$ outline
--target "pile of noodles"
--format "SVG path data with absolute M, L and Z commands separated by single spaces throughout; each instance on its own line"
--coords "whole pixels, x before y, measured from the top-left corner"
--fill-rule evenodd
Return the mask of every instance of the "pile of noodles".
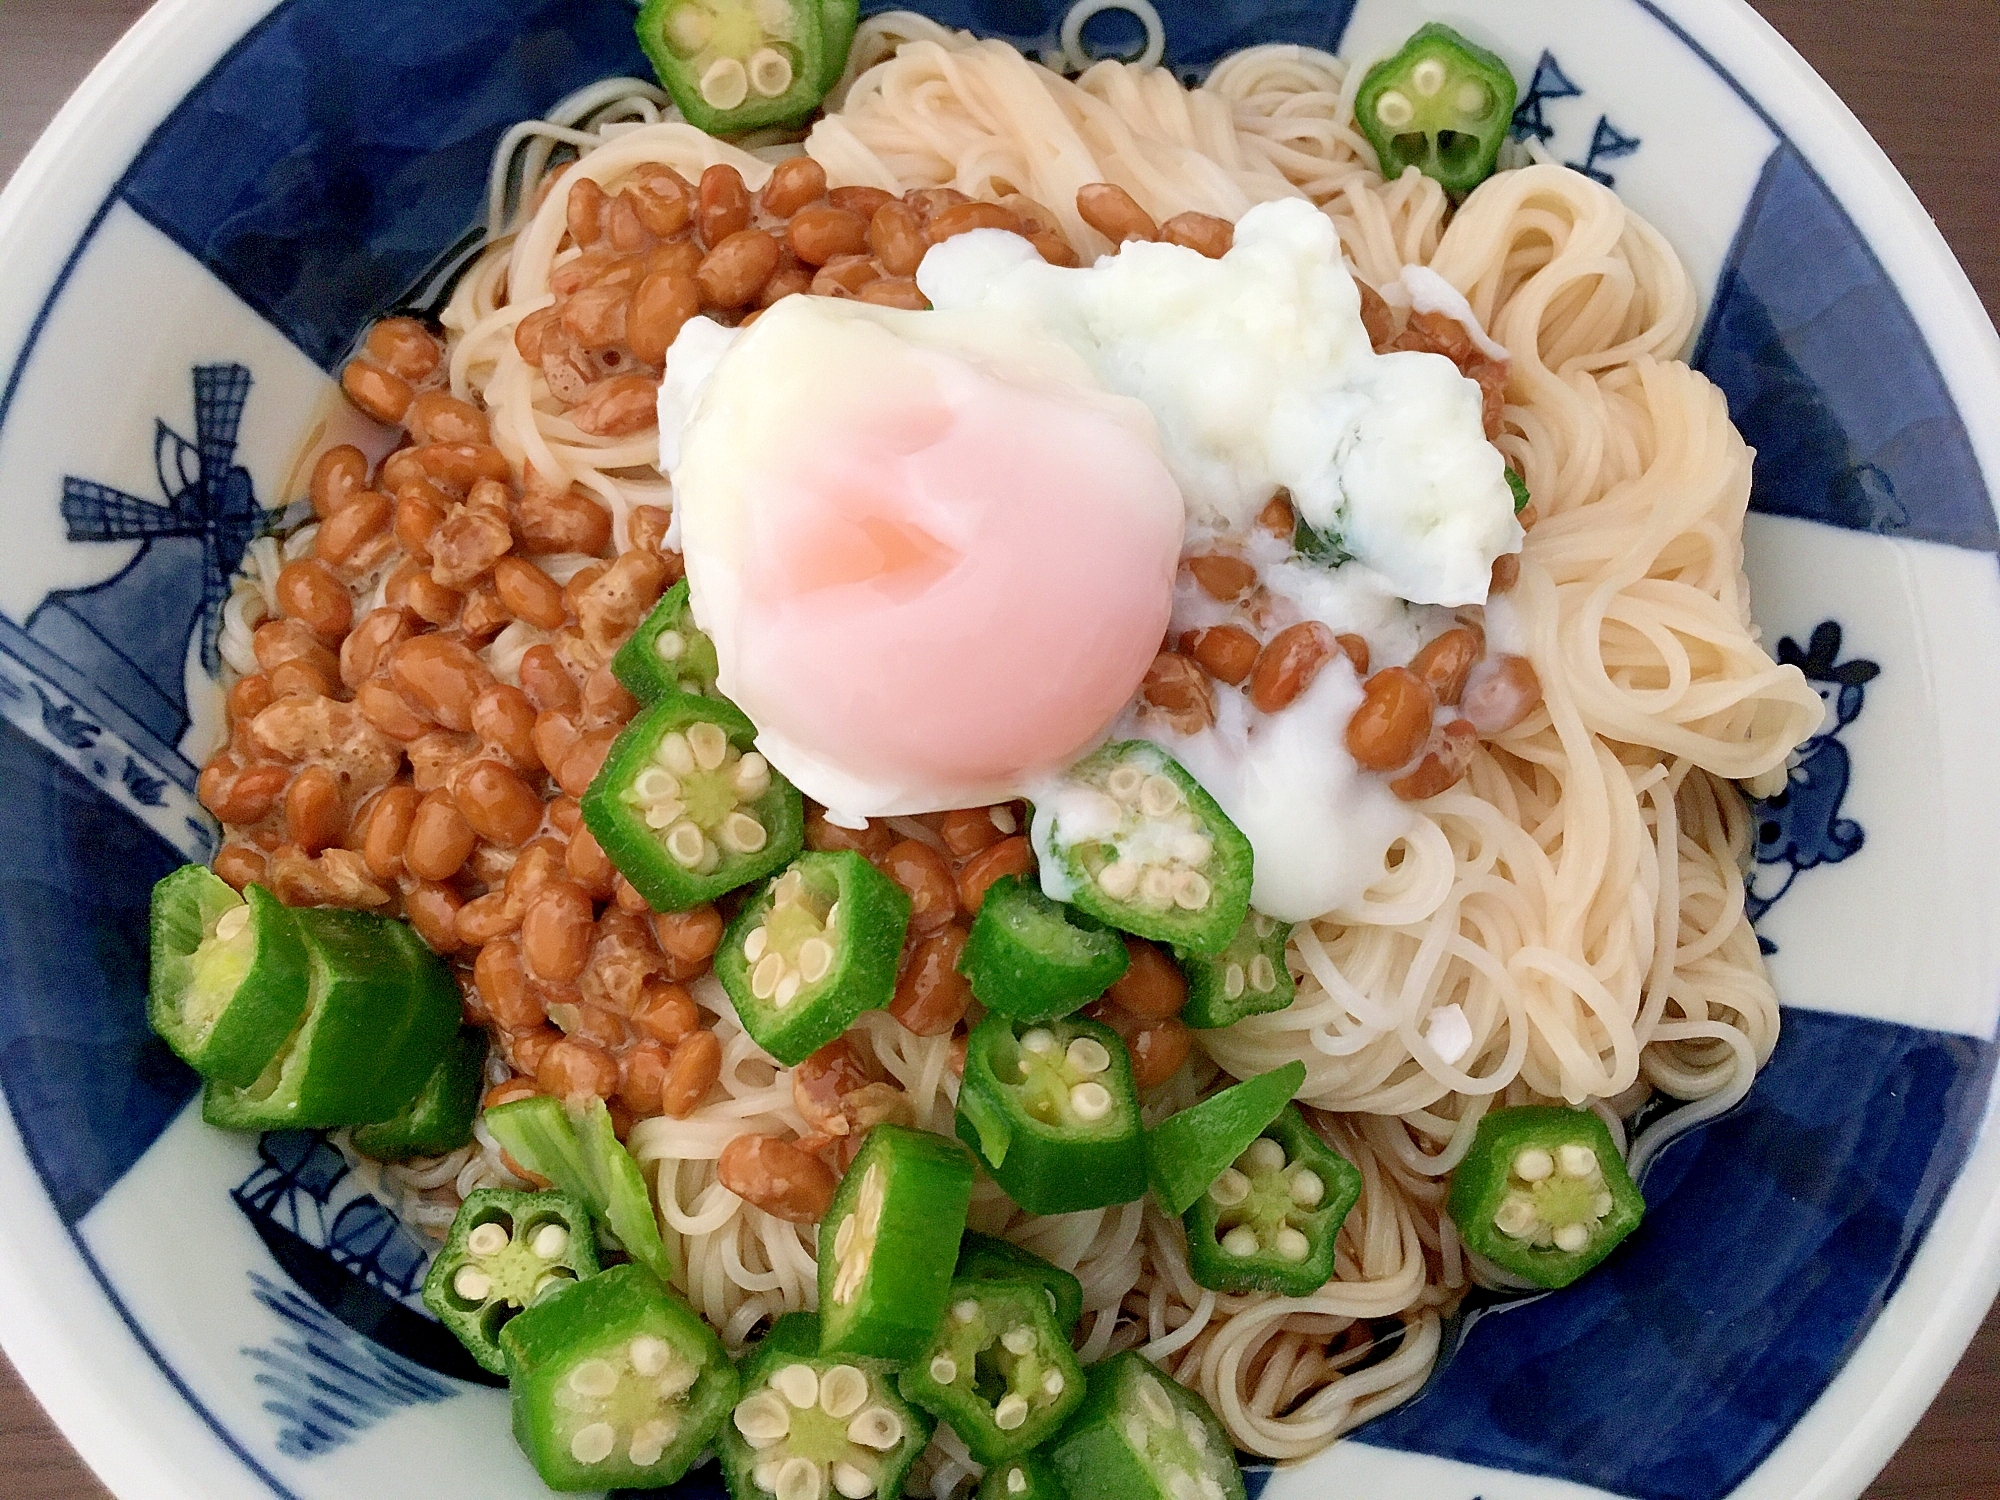
M 992 42 L 894 14 L 864 24 L 848 77 L 804 144 L 837 185 L 951 186 L 981 198 L 1023 193 L 1047 207 L 1086 258 L 1112 248 L 1075 214 L 1076 190 L 1099 180 L 1122 185 L 1157 219 L 1194 209 L 1234 219 L 1258 201 L 1303 194 L 1331 215 L 1357 276 L 1383 288 L 1408 264 L 1427 265 L 1459 289 L 1511 358 L 1502 446 L 1538 507 L 1511 605 L 1546 694 L 1542 708 L 1480 751 L 1465 782 L 1424 806 L 1365 897 L 1296 930 L 1294 1006 L 1200 1038 L 1205 1052 L 1148 1105 L 1153 1117 L 1190 1103 L 1217 1080 L 1301 1058 L 1331 1141 L 1360 1167 L 1366 1187 L 1341 1235 L 1336 1278 L 1311 1298 L 1219 1296 L 1193 1283 L 1180 1226 L 1147 1203 L 1035 1220 L 984 1183 L 971 1218 L 1076 1271 L 1084 1285 L 1083 1357 L 1135 1346 L 1208 1398 L 1241 1448 L 1276 1458 L 1302 1457 L 1415 1392 L 1437 1357 L 1441 1321 L 1472 1273 L 1442 1211 L 1445 1182 L 1486 1108 L 1535 1099 L 1589 1103 L 1617 1125 L 1653 1091 L 1701 1103 L 1679 1117 L 1709 1116 L 1740 1098 L 1776 1041 L 1778 1009 L 1742 905 L 1747 816 L 1734 780 L 1768 783 L 1823 711 L 1801 675 L 1770 660 L 1752 628 L 1740 554 L 1752 459 L 1715 388 L 1679 360 L 1697 312 L 1692 286 L 1662 237 L 1588 177 L 1545 163 L 1498 174 L 1452 215 L 1439 188 L 1413 171 L 1386 183 L 1352 121 L 1352 77 L 1333 56 L 1281 45 L 1229 57 L 1194 91 L 1163 71 L 1101 62 L 1072 81 Z M 742 151 L 678 123 L 656 90 L 616 79 L 571 102 L 561 120 L 520 126 L 495 164 L 493 246 L 461 282 L 446 314 L 454 393 L 483 401 L 509 459 L 586 486 L 622 520 L 633 504 L 671 502 L 651 433 L 609 442 L 579 433 L 511 343 L 517 321 L 547 304 L 566 222 L 560 193 L 519 214 L 560 147 L 607 189 L 640 163 L 665 162 L 691 178 L 713 162 L 734 163 L 754 189 L 796 144 Z M 737 1133 L 803 1131 L 786 1074 L 755 1048 L 711 979 L 696 987 L 725 1044 L 721 1096 L 686 1120 L 648 1119 L 633 1129 L 632 1150 L 656 1177 L 660 1216 L 687 1294 L 735 1346 L 768 1316 L 815 1302 L 814 1234 L 750 1208 L 716 1181 L 715 1158 Z M 911 1096 L 919 1123 L 949 1131 L 955 1090 L 946 1038 L 917 1039 L 877 1012 L 853 1036 Z M 928 1456 L 925 1483 L 941 1499 L 978 1471 L 947 1436 Z M 1427 1037 L 1434 1015 L 1449 1006 L 1470 1026 L 1472 1046 L 1448 1064 Z M 475 1181 L 492 1152 L 430 1169 Z

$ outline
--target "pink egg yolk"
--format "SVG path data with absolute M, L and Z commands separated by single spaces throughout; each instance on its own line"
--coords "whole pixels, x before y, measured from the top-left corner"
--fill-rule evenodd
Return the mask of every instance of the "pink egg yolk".
M 765 457 L 751 498 L 726 687 L 764 733 L 798 748 L 848 788 L 850 812 L 915 811 L 993 801 L 1073 762 L 1105 732 L 1134 694 L 1168 627 L 1183 517 L 1182 499 L 1148 435 L 1087 400 L 1008 383 L 958 360 L 931 355 L 924 399 L 875 405 L 849 397 L 839 426 L 811 423 L 812 451 Z M 794 773 L 805 792 L 840 804 L 839 791 L 817 792 L 811 774 Z

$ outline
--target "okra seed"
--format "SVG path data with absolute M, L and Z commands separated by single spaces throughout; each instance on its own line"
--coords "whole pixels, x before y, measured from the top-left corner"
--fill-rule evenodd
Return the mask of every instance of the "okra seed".
M 1140 876 L 1140 868 L 1136 863 L 1120 859 L 1107 865 L 1097 875 L 1097 883 L 1106 895 L 1116 900 L 1125 900 L 1130 898 L 1138 887 Z
M 1393 130 L 1401 130 L 1414 120 L 1414 107 L 1409 99 L 1398 91 L 1391 90 L 1383 94 L 1377 102 L 1376 109 L 1378 118 L 1383 125 Z
M 616 1440 L 616 1432 L 609 1423 L 597 1422 L 582 1427 L 573 1436 L 570 1447 L 573 1458 L 580 1463 L 591 1465 L 603 1462 L 612 1453 Z
M 672 1363 L 667 1371 L 655 1384 L 656 1393 L 664 1399 L 671 1401 L 683 1395 L 693 1386 L 701 1371 L 690 1361 L 679 1360 Z
M 660 633 L 655 639 L 655 651 L 661 660 L 669 663 L 678 661 L 686 653 L 686 639 L 676 631 L 667 630 Z
M 1003 1431 L 1013 1431 L 1023 1426 L 1030 1411 L 1026 1399 L 1017 1393 L 1011 1392 L 1000 1400 L 994 1409 L 994 1423 Z
M 775 1491 L 782 1460 L 774 1457 L 759 1463 L 752 1471 L 752 1480 L 759 1490 L 768 1493 Z
M 1531 1147 L 1523 1150 L 1515 1156 L 1512 1166 L 1513 1174 L 1523 1181 L 1532 1183 L 1544 1180 L 1554 1172 L 1554 1162 L 1549 1152 L 1537 1147 Z
M 578 1395 L 594 1399 L 609 1397 L 617 1388 L 619 1377 L 617 1369 L 608 1360 L 590 1359 L 580 1363 L 571 1371 L 568 1381 L 570 1388 Z
M 1177 809 L 1183 800 L 1180 790 L 1171 779 L 1160 775 L 1153 775 L 1145 778 L 1141 784 L 1138 799 L 1140 811 L 1147 817 L 1161 818 Z
M 668 27 L 668 36 L 675 48 L 683 54 L 696 54 L 706 47 L 712 34 L 713 20 L 707 12 L 697 7 L 689 6 L 675 11 Z
M 763 48 L 751 56 L 748 72 L 752 87 L 761 97 L 774 98 L 783 95 L 792 84 L 793 72 L 790 62 L 775 48 Z
M 1033 1329 L 1025 1325 L 1020 1325 L 1007 1331 L 1002 1338 L 1002 1346 L 1009 1352 L 1017 1356 L 1025 1356 L 1033 1352 L 1036 1346 L 1036 1338 Z
M 1224 1500 L 1224 1493 L 1218 1481 L 1209 1475 L 1204 1474 L 1198 1477 L 1198 1489 L 1200 1500 Z
M 768 930 L 762 924 L 751 931 L 744 940 L 743 951 L 746 961 L 754 965 L 763 957 L 770 940 Z
M 1144 772 L 1132 765 L 1122 765 L 1111 771 L 1106 780 L 1106 790 L 1121 803 L 1134 803 L 1139 799 L 1146 778 Z
M 800 974 L 805 983 L 814 983 L 825 977 L 832 966 L 834 954 L 831 945 L 819 938 L 812 938 L 801 945 L 798 956 Z
M 1225 1252 L 1233 1256 L 1244 1257 L 1255 1255 L 1260 1247 L 1257 1233 L 1247 1225 L 1239 1225 L 1227 1232 L 1222 1238 L 1221 1245 Z
M 736 1407 L 732 1419 L 741 1435 L 755 1448 L 765 1448 L 785 1437 L 790 1430 L 790 1416 L 782 1401 L 766 1389 L 748 1397 Z
M 563 1225 L 551 1223 L 543 1226 L 534 1232 L 531 1242 L 531 1247 L 535 1255 L 542 1260 L 551 1261 L 561 1258 L 570 1246 L 569 1233 Z
M 467 1302 L 483 1302 L 490 1296 L 492 1289 L 491 1277 L 475 1265 L 467 1264 L 459 1269 L 453 1279 L 453 1289 L 458 1296 Z
M 1491 97 L 1485 85 L 1475 80 L 1469 80 L 1460 87 L 1456 94 L 1454 102 L 1460 113 L 1467 116 L 1482 116 L 1490 105 Z
M 1580 1223 L 1571 1223 L 1556 1229 L 1554 1233 L 1554 1242 L 1557 1248 L 1566 1252 L 1574 1252 L 1582 1250 L 1589 1241 L 1589 1231 L 1586 1226 Z
M 1087 1076 L 1104 1073 L 1111 1066 L 1111 1057 L 1104 1045 L 1094 1038 L 1085 1036 L 1073 1039 L 1066 1051 L 1066 1059 L 1072 1069 Z
M 1176 1468 L 1172 1471 L 1168 1479 L 1167 1488 L 1171 1500 L 1198 1500 L 1198 1490 L 1193 1476 L 1184 1470 Z
M 245 931 L 249 923 L 250 914 L 248 904 L 244 903 L 231 908 L 217 920 L 214 931 L 214 937 L 224 943 L 231 942 Z
M 1137 1389 L 1139 1404 L 1144 1413 L 1156 1426 L 1170 1427 L 1175 1426 L 1176 1408 L 1156 1380 L 1144 1377 L 1139 1383 Z
M 511 1238 L 508 1228 L 500 1222 L 490 1222 L 475 1227 L 467 1237 L 466 1247 L 469 1252 L 479 1257 L 490 1257 L 505 1250 Z
M 771 999 L 777 990 L 779 983 L 786 974 L 788 966 L 780 953 L 766 952 L 756 963 L 753 969 L 751 985 L 753 995 L 759 999 Z
M 797 869 L 788 869 L 778 879 L 774 885 L 772 894 L 774 905 L 785 905 L 797 903 L 801 898 L 804 888 L 804 877 Z
M 929 1365 L 930 1376 L 939 1386 L 949 1386 L 955 1383 L 958 1375 L 958 1365 L 951 1355 L 942 1353 L 933 1357 Z
M 701 770 L 714 771 L 722 765 L 729 748 L 726 732 L 717 724 L 700 722 L 690 726 L 686 732 L 687 741 L 696 764 Z
M 1233 1000 L 1239 998 L 1245 990 L 1246 974 L 1242 964 L 1230 963 L 1225 970 L 1223 989 L 1225 998 Z
M 1059 1370 L 1051 1369 L 1045 1375 L 1042 1382 L 1042 1387 L 1044 1394 L 1052 1398 L 1061 1396 L 1066 1384 L 1065 1378 Z
M 1028 1487 L 1028 1482 L 1025 1473 L 1018 1465 L 1008 1471 L 1005 1481 L 1005 1486 L 1009 1495 L 1020 1495 L 1025 1493 Z
M 960 1323 L 971 1323 L 979 1316 L 979 1307 L 977 1301 L 970 1299 L 963 1299 L 955 1304 L 952 1310 L 954 1320 Z
M 762 824 L 753 816 L 738 809 L 725 817 L 718 831 L 718 840 L 724 847 L 737 854 L 749 854 L 757 852 L 765 846 L 768 836 Z
M 856 1231 L 856 1217 L 851 1213 L 843 1218 L 837 1231 L 834 1247 L 836 1259 L 844 1262 L 848 1257 L 853 1245 Z
M 694 756 L 686 736 L 678 731 L 672 731 L 663 737 L 654 754 L 655 761 L 678 777 L 683 777 L 692 773 L 696 768 Z
M 1253 913 L 1251 918 L 1254 935 L 1260 939 L 1269 937 L 1276 931 L 1276 919 L 1262 913 Z
M 1523 1194 L 1509 1194 L 1502 1202 L 1495 1214 L 1495 1224 L 1504 1233 L 1513 1238 L 1527 1238 L 1532 1234 L 1538 1222 L 1538 1215 L 1531 1200 Z
M 1182 833 L 1175 838 L 1172 847 L 1173 857 L 1183 863 L 1196 868 L 1206 865 L 1213 852 L 1212 841 L 1198 833 Z
M 1051 1031 L 1039 1027 L 1021 1035 L 1020 1046 L 1024 1051 L 1039 1055 L 1052 1051 L 1057 1040 Z
M 1268 991 L 1274 989 L 1278 982 L 1275 966 L 1268 956 L 1259 954 L 1253 959 L 1249 969 L 1249 981 L 1252 988 L 1260 992 Z
M 669 829 L 682 820 L 686 811 L 684 802 L 676 798 L 668 801 L 652 804 L 644 808 L 644 820 L 648 828 L 658 832 Z
M 888 1407 L 876 1406 L 863 1411 L 851 1421 L 847 1429 L 847 1436 L 851 1441 L 879 1451 L 886 1451 L 894 1447 L 903 1438 L 903 1425 L 900 1417 Z
M 1290 1196 L 1295 1203 L 1308 1208 L 1317 1206 L 1324 1198 L 1325 1184 L 1318 1174 L 1308 1169 L 1300 1168 L 1290 1177 L 1289 1188 Z
M 832 1469 L 832 1479 L 835 1490 L 846 1500 L 863 1500 L 875 1491 L 876 1481 L 863 1470 L 853 1464 L 842 1462 L 834 1465 Z
M 1437 94 L 1446 80 L 1446 71 L 1443 63 L 1434 57 L 1421 60 L 1412 71 L 1411 81 L 1418 93 L 1427 97 Z
M 665 842 L 668 853 L 679 865 L 694 870 L 700 866 L 710 847 L 700 828 L 691 821 L 684 819 L 672 827 Z
M 1297 1263 L 1305 1261 L 1310 1253 L 1310 1243 L 1305 1235 L 1297 1229 L 1288 1226 L 1278 1231 L 1275 1241 L 1275 1248 L 1279 1256 L 1286 1261 Z
M 996 806 L 989 809 L 988 816 L 994 827 L 1004 835 L 1010 836 L 1018 831 L 1018 821 L 1013 811 L 1005 806 Z
M 864 1372 L 856 1366 L 842 1363 L 827 1371 L 820 1379 L 819 1405 L 826 1414 L 838 1420 L 844 1420 L 854 1415 L 866 1401 L 868 1394 L 868 1381 Z
M 838 920 L 840 912 L 840 904 L 837 900 L 829 906 L 823 924 L 823 930 L 831 931 L 835 926 Z
M 781 1008 L 788 1006 L 796 997 L 802 986 L 801 976 L 798 972 L 788 970 L 778 984 L 772 998 L 775 1004 Z
M 1223 1170 L 1209 1187 L 1208 1196 L 1220 1206 L 1227 1207 L 1242 1203 L 1249 1196 L 1250 1182 L 1247 1176 L 1232 1166 Z
M 1611 1212 L 1614 1201 L 1612 1195 L 1607 1191 L 1601 1191 L 1592 1198 L 1592 1212 L 1595 1217 L 1602 1218 L 1606 1216 Z
M 1596 1153 L 1588 1146 L 1571 1143 L 1559 1148 L 1558 1156 L 1563 1175 L 1580 1180 L 1594 1175 L 1599 1169 Z
M 1174 879 L 1173 894 L 1175 904 L 1185 910 L 1198 911 L 1208 907 L 1212 894 L 1212 886 L 1204 876 L 1194 870 L 1184 870 Z
M 1105 1118 L 1111 1110 L 1113 1101 L 1107 1089 L 1101 1084 L 1092 1081 L 1077 1084 L 1070 1090 L 1069 1101 L 1072 1109 L 1079 1118 L 1087 1122 L 1093 1122 Z
M 1172 871 L 1156 866 L 1146 868 L 1139 881 L 1139 895 L 1146 904 L 1163 907 L 1173 903 L 1176 895 L 1176 884 Z
M 531 1298 L 537 1301 L 551 1291 L 574 1278 L 566 1267 L 542 1276 L 532 1289 Z
M 752 752 L 743 756 L 737 765 L 732 784 L 738 796 L 745 801 L 756 801 L 768 792 L 771 782 L 771 771 L 768 763 L 760 753 Z
M 1254 1140 L 1237 1161 L 1238 1168 L 1252 1174 L 1281 1171 L 1287 1163 L 1286 1153 L 1279 1142 L 1267 1136 Z
M 1142 1453 L 1146 1450 L 1149 1435 L 1145 1424 L 1137 1415 L 1125 1419 L 1123 1426 L 1125 1435 L 1130 1446 Z
M 772 1377 L 771 1384 L 793 1407 L 803 1410 L 816 1404 L 819 1392 L 819 1375 L 809 1366 L 802 1363 L 785 1366 Z
M 725 57 L 715 60 L 704 73 L 700 81 L 700 92 L 704 101 L 713 108 L 724 111 L 736 109 L 748 96 L 748 73 L 740 60 Z
M 671 1348 L 662 1340 L 648 1335 L 635 1338 L 628 1347 L 628 1357 L 634 1369 L 639 1375 L 649 1378 L 659 1375 L 664 1371 L 671 1356 Z
M 1180 1426 L 1182 1434 L 1191 1446 L 1199 1453 L 1205 1452 L 1208 1446 L 1208 1434 L 1202 1422 L 1191 1412 L 1183 1411 L 1180 1415 Z
M 628 1449 L 628 1456 L 634 1465 L 648 1467 L 658 1462 L 667 1447 L 678 1434 L 678 1422 L 668 1418 L 658 1418 L 641 1424 L 635 1431 Z
M 774 1493 L 778 1500 L 819 1500 L 824 1491 L 824 1477 L 819 1465 L 806 1457 L 796 1455 L 784 1461 L 780 1467 Z
M 634 795 L 641 801 L 648 804 L 659 804 L 678 798 L 681 792 L 680 781 L 662 766 L 652 765 L 643 769 L 634 780 L 632 788 Z

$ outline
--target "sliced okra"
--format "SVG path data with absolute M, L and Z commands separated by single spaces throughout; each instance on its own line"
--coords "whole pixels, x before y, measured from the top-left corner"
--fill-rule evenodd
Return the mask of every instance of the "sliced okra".
M 1023 1021 L 1045 1021 L 1067 1015 L 1103 994 L 1125 971 L 1130 961 L 1126 946 L 1116 933 L 1072 915 L 1070 907 L 1051 899 L 1038 888 L 1005 875 L 990 886 L 975 917 L 958 966 L 981 1004 Z
M 480 1366 L 497 1375 L 507 1371 L 499 1339 L 500 1331 L 516 1314 L 560 1287 L 598 1273 L 599 1263 L 587 1208 L 566 1193 L 479 1189 L 468 1195 L 452 1225 L 446 1245 L 435 1255 L 423 1288 L 424 1303 L 461 1342 Z
M 1048 1453 L 1070 1496 L 1120 1500 L 1245 1500 L 1245 1485 L 1226 1432 L 1202 1397 L 1158 1371 L 1135 1350 L 1123 1351 L 1091 1367 L 1086 1398 Z
M 904 1368 L 900 1382 L 903 1395 L 948 1423 L 978 1462 L 995 1465 L 1026 1453 L 1054 1434 L 1085 1396 L 1084 1377 L 1065 1333 L 1058 1326 L 1041 1289 L 1020 1281 L 958 1280 L 950 1284 L 950 1307 L 928 1344 Z
M 1557 1288 L 1568 1285 L 1605 1258 L 1640 1222 L 1646 1205 L 1613 1144 L 1606 1124 L 1590 1111 L 1538 1105 L 1492 1110 L 1481 1120 L 1472 1146 L 1454 1174 L 1447 1208 L 1466 1245 L 1495 1265 L 1538 1286 Z
M 1189 952 L 1177 955 L 1187 982 L 1187 998 L 1180 1015 L 1184 1023 L 1196 1029 L 1218 1029 L 1253 1015 L 1277 1012 L 1291 1005 L 1297 988 L 1286 962 L 1286 950 L 1293 926 L 1253 910 L 1221 952 L 1211 957 Z
M 694 622 L 685 578 L 669 590 L 613 658 L 612 668 L 620 683 L 643 704 L 650 704 L 675 694 L 714 696 L 718 666 L 713 640 Z
M 720 1450 L 726 1483 L 733 1500 L 866 1500 L 872 1496 L 896 1500 L 911 1465 L 930 1439 L 933 1423 L 896 1393 L 890 1366 L 876 1360 L 812 1354 L 768 1340 L 747 1355 L 742 1367 L 742 1393 L 721 1433 Z
M 1263 1291 L 1298 1297 L 1310 1296 L 1333 1277 L 1338 1230 L 1359 1197 L 1362 1184 L 1359 1170 L 1319 1139 L 1293 1105 L 1287 1104 L 1279 1115 L 1228 1167 L 1218 1174 L 1182 1217 L 1189 1244 L 1189 1268 L 1198 1283 L 1213 1290 L 1236 1293 Z
M 260 886 L 250 885 L 241 896 L 205 866 L 189 864 L 170 873 L 154 886 L 151 900 L 149 1021 L 155 1031 L 199 1074 L 237 1087 L 249 1087 L 277 1054 L 306 1011 L 308 1000 L 307 955 L 295 916 Z

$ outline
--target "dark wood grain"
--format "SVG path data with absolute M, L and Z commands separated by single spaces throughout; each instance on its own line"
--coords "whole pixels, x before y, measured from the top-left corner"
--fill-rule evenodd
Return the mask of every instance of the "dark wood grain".
M 2000 135 L 1993 129 L 1991 102 L 2000 96 L 2000 0 L 1756 0 L 1757 7 L 1845 99 L 1913 185 L 1963 264 L 1991 315 L 2000 314 Z M 7 180 L 39 130 L 96 59 L 146 7 L 146 0 L 0 0 L 0 182 Z M 1989 1500 L 2000 1495 L 2000 1313 L 1991 1314 L 1937 1401 L 1864 1500 Z M 109 1500 L 4 1362 L 0 1360 L 0 1490 L 12 1500 Z

